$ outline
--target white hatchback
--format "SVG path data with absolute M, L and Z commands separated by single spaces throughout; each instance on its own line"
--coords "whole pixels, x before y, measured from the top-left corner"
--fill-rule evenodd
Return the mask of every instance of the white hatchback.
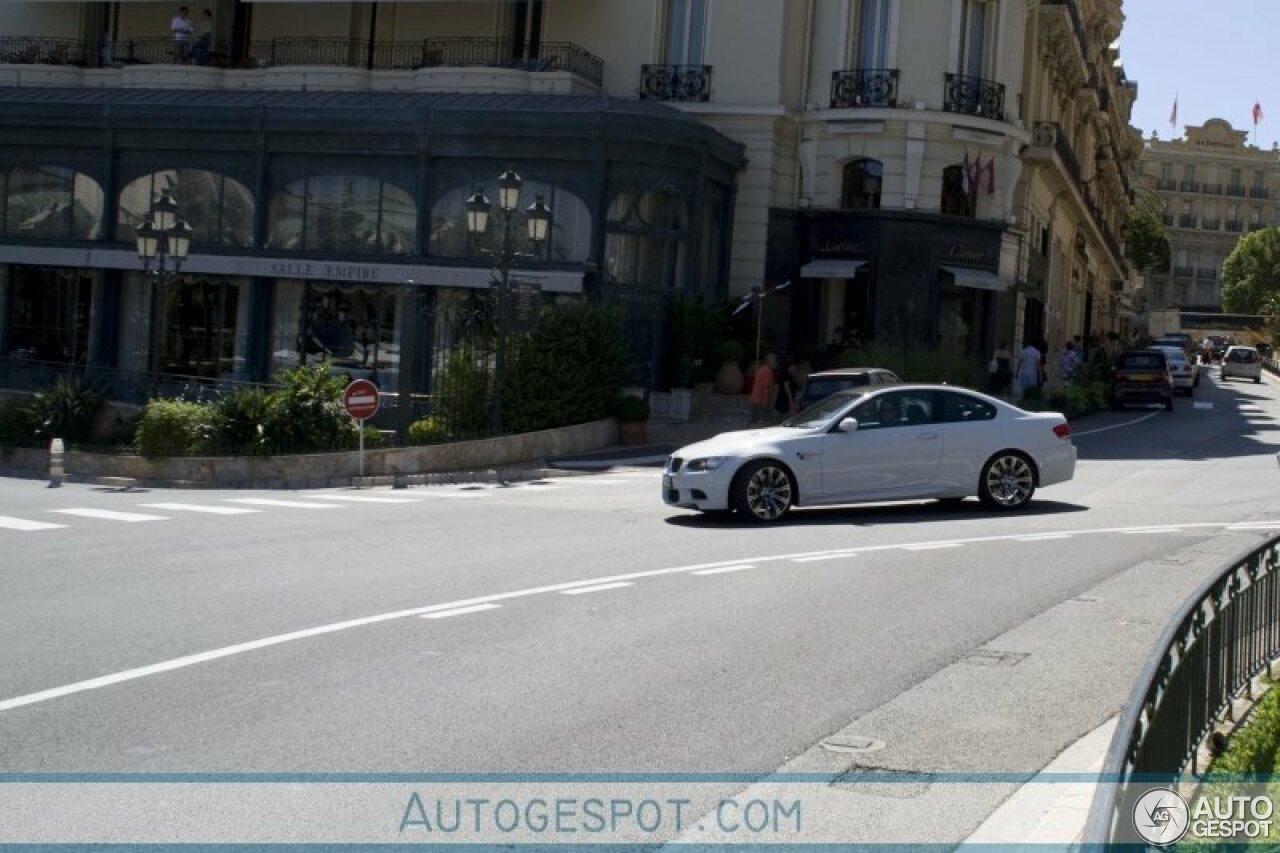
M 1028 412 L 985 394 L 946 385 L 901 385 L 839 391 L 775 427 L 725 433 L 678 450 L 668 461 L 662 481 L 662 499 L 669 505 L 709 512 L 735 510 L 750 521 L 769 522 L 780 519 L 793 507 L 920 499 L 958 501 L 975 494 L 986 507 L 1008 510 L 1024 507 L 1038 487 L 1071 480 L 1077 459 L 1070 426 L 1062 414 Z
M 1235 377 L 1251 379 L 1256 383 L 1261 383 L 1262 363 L 1262 357 L 1254 347 L 1240 346 L 1231 346 L 1226 351 L 1221 361 L 1220 378 L 1224 381 L 1229 378 Z

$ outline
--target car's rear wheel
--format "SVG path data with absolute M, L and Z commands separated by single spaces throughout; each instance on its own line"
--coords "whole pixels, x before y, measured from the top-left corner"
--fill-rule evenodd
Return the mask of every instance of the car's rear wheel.
M 996 509 L 1009 510 L 1020 508 L 1030 501 L 1036 489 L 1036 474 L 1030 460 L 1020 452 L 1010 450 L 1001 452 L 992 457 L 983 468 L 980 477 L 978 497 L 985 506 Z
M 735 477 L 731 491 L 731 502 L 737 511 L 753 521 L 767 523 L 779 520 L 790 510 L 795 500 L 796 490 L 791 474 L 784 466 L 774 460 L 757 460 L 746 465 Z

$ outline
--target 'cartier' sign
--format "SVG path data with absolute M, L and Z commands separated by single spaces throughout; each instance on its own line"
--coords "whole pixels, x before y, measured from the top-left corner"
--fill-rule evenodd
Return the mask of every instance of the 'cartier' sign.
M 964 262 L 974 264 L 985 263 L 987 259 L 985 253 L 980 250 L 964 246 L 953 245 L 947 252 L 945 256 L 947 260 Z

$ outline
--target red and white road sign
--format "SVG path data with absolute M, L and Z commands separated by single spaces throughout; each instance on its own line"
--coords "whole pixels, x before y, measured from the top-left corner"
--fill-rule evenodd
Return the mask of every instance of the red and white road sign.
M 351 382 L 343 392 L 342 403 L 347 413 L 352 417 L 359 420 L 365 420 L 370 418 L 378 411 L 380 403 L 379 391 L 373 383 L 364 379 L 358 379 Z

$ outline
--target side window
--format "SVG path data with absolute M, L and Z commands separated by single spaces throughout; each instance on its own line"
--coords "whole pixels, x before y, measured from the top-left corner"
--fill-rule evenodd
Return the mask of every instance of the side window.
M 909 392 L 882 395 L 862 404 L 854 410 L 853 415 L 859 422 L 859 428 L 885 428 L 933 423 L 934 405 L 931 393 Z
M 942 421 L 947 422 L 960 422 L 981 421 L 994 419 L 996 415 L 996 408 L 979 399 L 955 393 L 942 393 Z

